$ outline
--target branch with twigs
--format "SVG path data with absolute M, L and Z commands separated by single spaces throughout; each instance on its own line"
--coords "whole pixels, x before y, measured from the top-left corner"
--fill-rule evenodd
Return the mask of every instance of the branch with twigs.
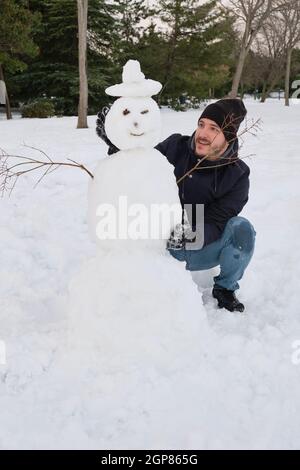
M 226 163 L 217 163 L 217 156 L 221 149 L 211 149 L 207 155 L 202 158 L 198 159 L 197 163 L 188 171 L 176 181 L 178 184 L 196 170 L 201 170 L 209 168 L 217 168 L 231 164 L 232 164 L 246 158 L 254 155 L 252 154 L 242 158 L 237 156 L 234 158 L 231 157 L 222 159 L 221 161 L 228 160 Z M 250 125 L 245 127 L 239 134 L 228 141 L 229 146 L 233 142 L 238 138 L 242 138 L 246 133 L 256 136 L 258 131 L 261 130 L 261 120 L 260 118 L 255 121 L 252 121 Z M 239 119 L 239 117 L 235 118 L 230 116 L 225 121 L 221 129 L 222 133 L 226 128 L 233 126 L 234 125 L 234 121 Z M 216 160 L 216 165 L 211 165 L 208 167 L 200 166 L 206 160 L 212 160 L 212 158 Z
M 53 161 L 43 150 L 30 146 L 26 145 L 24 146 L 30 149 L 38 152 L 45 158 L 39 159 L 17 155 L 10 155 L 0 148 L 0 191 L 2 195 L 7 192 L 11 194 L 20 176 L 24 175 L 33 171 L 40 169 L 44 169 L 43 173 L 39 178 L 34 187 L 38 185 L 44 177 L 61 167 L 69 167 L 78 168 L 86 172 L 92 179 L 94 176 L 83 164 L 69 158 L 64 162 Z M 206 169 L 208 167 L 200 166 L 204 161 L 212 158 L 216 160 L 216 164 L 208 168 L 215 168 L 231 164 L 237 162 L 243 158 L 239 157 L 222 159 L 222 163 L 217 163 L 219 149 L 214 148 L 207 155 L 197 161 L 196 165 L 177 180 L 177 184 L 196 170 Z M 237 138 L 240 138 L 247 133 L 255 136 L 260 128 L 261 120 L 259 119 L 244 128 Z M 223 131 L 228 127 L 232 127 L 235 120 L 240 118 L 233 118 L 231 115 L 222 126 L 221 131 Z M 234 137 L 227 142 L 230 144 L 237 139 Z M 10 164 L 12 159 L 19 160 L 17 163 Z M 224 163 L 224 159 L 229 161 Z
M 2 195 L 7 192 L 11 194 L 20 176 L 24 175 L 33 171 L 40 169 L 44 169 L 43 173 L 35 184 L 34 187 L 38 185 L 44 177 L 61 167 L 69 167 L 78 168 L 84 171 L 93 179 L 93 175 L 83 164 L 69 158 L 64 162 L 59 162 L 55 161 L 41 149 L 40 149 L 26 145 L 24 146 L 38 152 L 45 158 L 40 158 L 28 157 L 20 155 L 14 155 L 6 153 L 3 149 L 0 149 L 0 191 Z M 12 160 L 17 160 L 17 163 L 13 163 Z

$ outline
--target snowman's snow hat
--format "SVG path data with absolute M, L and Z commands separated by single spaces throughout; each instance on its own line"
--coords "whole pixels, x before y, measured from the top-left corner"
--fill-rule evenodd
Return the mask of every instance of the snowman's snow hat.
M 150 97 L 156 94 L 161 90 L 162 86 L 160 82 L 149 79 L 145 79 L 145 75 L 141 71 L 140 63 L 136 60 L 128 60 L 123 69 L 122 77 L 123 83 L 118 84 L 108 87 L 105 91 L 107 95 L 118 97 Z

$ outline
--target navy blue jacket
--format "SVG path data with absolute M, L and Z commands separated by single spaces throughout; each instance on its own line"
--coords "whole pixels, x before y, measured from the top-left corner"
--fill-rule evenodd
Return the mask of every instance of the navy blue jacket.
M 248 200 L 249 184 L 249 176 L 250 170 L 246 163 L 238 158 L 238 140 L 216 161 L 212 161 L 204 160 L 199 167 L 192 172 L 190 176 L 185 177 L 178 185 L 181 204 L 204 204 L 204 246 L 218 239 L 221 235 L 227 222 L 230 218 L 239 214 Z M 196 156 L 194 150 L 194 134 L 191 136 L 186 136 L 179 134 L 173 134 L 165 140 L 157 145 L 156 149 L 166 156 L 168 160 L 174 167 L 174 172 L 176 181 L 197 164 L 199 157 Z

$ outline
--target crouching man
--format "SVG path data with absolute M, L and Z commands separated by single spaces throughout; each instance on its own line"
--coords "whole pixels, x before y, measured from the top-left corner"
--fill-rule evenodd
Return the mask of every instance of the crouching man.
M 187 206 L 194 208 L 201 203 L 204 207 L 204 230 L 202 248 L 195 249 L 180 227 L 179 233 L 173 233 L 167 245 L 169 251 L 177 260 L 186 262 L 186 268 L 191 271 L 206 270 L 220 265 L 220 274 L 214 278 L 213 296 L 217 299 L 219 308 L 223 307 L 230 311 L 244 311 L 244 306 L 237 298 L 235 293 L 254 252 L 255 238 L 256 233 L 251 223 L 245 218 L 238 215 L 248 200 L 250 168 L 238 156 L 238 143 L 237 132 L 247 112 L 242 101 L 238 99 L 223 99 L 207 106 L 198 120 L 198 127 L 190 137 L 179 134 L 173 134 L 155 147 L 173 164 L 182 207 Z M 197 231 L 194 219 L 189 221 L 193 230 Z M 192 210 L 193 215 L 197 212 Z

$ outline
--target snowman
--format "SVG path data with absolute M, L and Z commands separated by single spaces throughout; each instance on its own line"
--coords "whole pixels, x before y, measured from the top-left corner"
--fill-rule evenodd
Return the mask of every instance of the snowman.
M 187 369 L 193 358 L 197 358 L 201 351 L 200 330 L 202 338 L 206 327 L 205 311 L 196 285 L 184 265 L 173 258 L 166 249 L 166 241 L 172 229 L 181 219 L 181 208 L 172 166 L 160 152 L 153 148 L 159 142 L 161 122 L 158 104 L 150 97 L 160 91 L 161 83 L 145 78 L 138 61 L 129 60 L 123 68 L 122 83 L 109 87 L 106 93 L 117 98 L 106 117 L 105 128 L 108 138 L 120 150 L 112 156 L 104 158 L 100 161 L 90 184 L 88 197 L 89 211 L 88 217 L 90 234 L 96 243 L 96 254 L 82 268 L 70 285 L 70 339 L 73 350 L 77 350 L 81 359 L 88 357 L 88 367 L 100 374 L 109 373 L 113 370 L 148 370 L 156 367 L 170 371 L 179 367 Z
M 101 250 L 108 249 L 109 244 L 114 250 L 131 248 L 135 252 L 140 249 L 146 251 L 159 249 L 163 252 L 172 227 L 181 221 L 182 212 L 176 184 L 171 165 L 154 147 L 160 140 L 161 117 L 158 106 L 151 96 L 158 93 L 162 84 L 153 80 L 146 80 L 138 61 L 129 60 L 123 68 L 123 83 L 112 86 L 105 90 L 108 95 L 119 97 L 112 106 L 105 119 L 105 130 L 109 139 L 120 151 L 99 163 L 89 190 L 89 225 L 91 236 L 97 243 Z

